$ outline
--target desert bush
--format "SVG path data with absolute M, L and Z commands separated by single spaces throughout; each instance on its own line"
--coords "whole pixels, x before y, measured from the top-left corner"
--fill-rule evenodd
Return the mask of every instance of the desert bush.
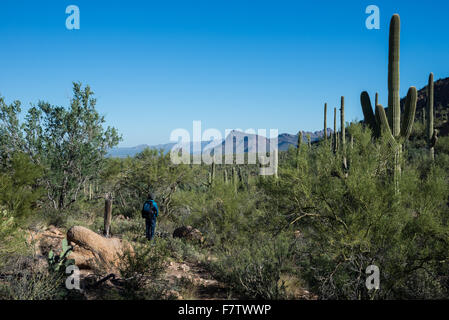
M 356 142 L 353 148 L 347 149 L 348 169 L 344 170 L 341 163 L 341 154 L 334 155 L 327 144 L 323 144 L 305 154 L 307 165 L 298 169 L 286 168 L 280 171 L 280 179 L 262 185 L 270 197 L 279 199 L 271 202 L 273 212 L 280 212 L 288 224 L 300 230 L 303 235 L 303 242 L 295 256 L 300 273 L 314 292 L 324 299 L 361 299 L 410 297 L 410 290 L 405 290 L 414 276 L 423 278 L 422 271 L 426 270 L 436 281 L 423 281 L 416 297 L 435 297 L 435 292 L 442 292 L 444 278 L 442 261 L 447 260 L 447 240 L 448 224 L 445 218 L 447 210 L 448 178 L 446 173 L 432 164 L 420 170 L 404 164 L 399 188 L 400 192 L 396 192 L 390 169 L 391 151 L 385 140 L 372 141 L 370 131 L 355 126 L 351 132 Z M 379 266 L 381 273 L 381 290 L 368 291 L 365 285 L 366 276 L 365 269 L 372 264 Z
M 241 298 L 254 299 L 284 299 L 287 297 L 284 283 L 281 279 L 281 275 L 285 268 L 290 254 L 290 245 L 283 236 L 276 239 L 261 239 L 255 244 L 249 244 L 245 247 L 233 247 L 223 250 L 219 256 L 217 261 L 211 264 L 211 268 L 215 276 L 221 281 L 229 287 L 234 294 Z
M 156 245 L 140 245 L 136 246 L 134 252 L 127 251 L 122 255 L 119 270 L 121 279 L 123 280 L 119 292 L 120 298 L 128 300 L 156 299 L 160 299 L 164 297 L 166 287 L 166 283 L 162 278 L 167 262 L 168 252 L 165 241 L 158 241 Z
M 65 299 L 70 295 L 69 291 L 65 288 L 65 276 L 63 272 L 53 272 L 43 267 L 36 267 L 33 257 L 29 256 L 19 256 L 7 265 L 2 267 L 3 281 L 0 282 L 0 299 L 11 300 L 58 300 Z

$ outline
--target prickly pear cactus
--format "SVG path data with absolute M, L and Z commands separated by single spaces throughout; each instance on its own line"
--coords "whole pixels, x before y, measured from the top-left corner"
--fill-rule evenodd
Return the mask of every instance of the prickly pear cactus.
M 48 264 L 51 271 L 53 271 L 57 272 L 62 270 L 69 266 L 74 264 L 76 262 L 72 259 L 67 259 L 68 254 L 73 250 L 72 246 L 69 246 L 66 238 L 62 240 L 62 250 L 60 254 L 59 255 L 55 255 L 53 251 L 51 250 L 48 255 Z

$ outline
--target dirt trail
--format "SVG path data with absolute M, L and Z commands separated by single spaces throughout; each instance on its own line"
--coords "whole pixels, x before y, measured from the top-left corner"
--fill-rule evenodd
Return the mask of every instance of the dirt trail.
M 173 285 L 180 282 L 184 282 L 185 288 L 181 290 L 179 298 L 184 299 L 191 299 L 214 300 L 225 299 L 228 297 L 226 288 L 223 284 L 213 278 L 211 274 L 205 268 L 200 265 L 188 262 L 179 263 L 174 261 L 170 262 L 165 276 L 169 283 Z M 186 295 L 183 293 L 187 290 Z

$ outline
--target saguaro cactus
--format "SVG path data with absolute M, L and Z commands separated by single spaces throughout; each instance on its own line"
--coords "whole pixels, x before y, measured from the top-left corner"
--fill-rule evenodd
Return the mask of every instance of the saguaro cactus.
M 224 183 L 227 184 L 228 182 L 227 171 L 225 166 L 223 166 L 223 175 Z
M 325 103 L 324 108 L 324 140 L 327 141 L 327 103 Z
M 428 81 L 427 92 L 427 112 L 428 114 L 426 126 L 427 135 L 428 139 L 429 153 L 431 159 L 434 160 L 434 146 L 433 142 L 434 138 L 434 134 L 436 135 L 434 131 L 434 78 L 433 73 L 430 73 Z
M 300 151 L 302 143 L 303 138 L 303 134 L 300 130 L 298 133 L 297 149 L 296 156 L 296 163 L 298 170 L 299 168 L 299 161 Z
M 237 190 L 238 183 L 237 179 L 237 175 L 235 167 L 236 166 L 232 166 L 232 183 L 234 187 L 234 190 Z
M 279 157 L 278 150 L 276 147 L 273 151 L 274 155 L 273 157 L 274 161 L 273 166 L 274 172 L 274 176 L 276 180 L 278 177 L 278 171 L 279 161 L 278 163 Z
M 346 145 L 345 128 L 345 124 L 344 105 L 344 96 L 342 96 L 341 99 L 340 118 L 341 133 L 340 142 L 341 140 L 340 144 L 342 152 L 343 158 L 343 166 L 346 170 L 347 168 L 347 164 L 345 147 Z
M 338 109 L 334 108 L 334 124 L 333 141 L 333 147 L 335 154 L 337 151 L 338 147 L 337 130 L 337 110 Z
M 364 115 L 365 121 L 373 131 L 375 135 L 381 134 L 385 134 L 395 152 L 394 161 L 394 178 L 397 191 L 401 170 L 400 159 L 402 151 L 402 145 L 404 141 L 408 139 L 411 133 L 415 116 L 417 97 L 417 91 L 415 87 L 409 88 L 405 104 L 404 115 L 401 120 L 401 115 L 399 89 L 400 85 L 399 78 L 400 36 L 400 20 L 399 15 L 395 14 L 391 19 L 390 23 L 389 46 L 388 81 L 388 117 L 383 106 L 376 102 L 376 114 L 374 115 L 369 96 L 366 91 L 362 92 L 361 97 L 361 102 Z
M 216 169 L 215 168 L 215 156 L 214 154 L 213 158 L 209 174 L 209 186 L 212 186 L 214 184 L 215 178 L 215 173 Z
M 105 202 L 104 221 L 104 236 L 106 237 L 110 237 L 110 231 L 112 216 L 112 196 L 111 194 L 107 194 L 105 198 Z

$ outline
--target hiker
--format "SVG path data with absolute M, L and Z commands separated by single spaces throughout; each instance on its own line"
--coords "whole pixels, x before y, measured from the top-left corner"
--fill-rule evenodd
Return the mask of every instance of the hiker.
M 148 198 L 145 202 L 142 209 L 142 216 L 146 221 L 146 237 L 150 242 L 153 238 L 155 233 L 156 221 L 159 212 L 158 207 L 156 203 L 153 198 L 153 196 L 150 192 L 149 196 L 148 194 Z

